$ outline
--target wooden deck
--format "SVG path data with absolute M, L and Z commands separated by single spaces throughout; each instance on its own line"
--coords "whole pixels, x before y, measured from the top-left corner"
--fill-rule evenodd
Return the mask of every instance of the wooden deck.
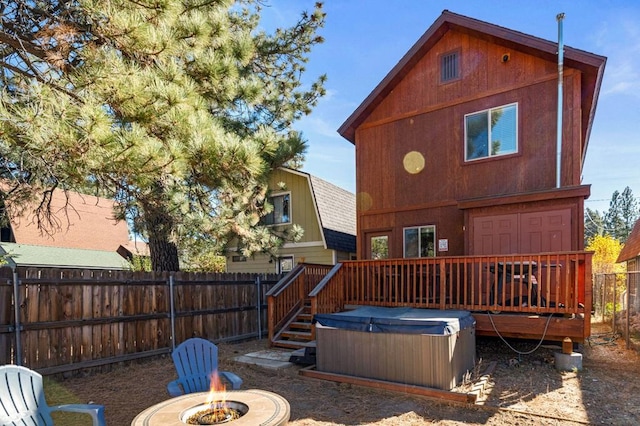
M 476 256 L 348 261 L 335 266 L 309 265 L 301 264 L 268 293 L 269 325 L 269 337 L 272 342 L 279 340 L 291 322 L 301 322 L 296 318 L 307 307 L 307 314 L 338 312 L 361 305 L 394 307 L 407 306 L 418 308 L 448 310 L 453 309 L 471 311 L 476 319 L 476 333 L 481 335 L 528 339 L 561 340 L 568 337 L 577 342 L 583 342 L 590 334 L 592 297 L 591 252 L 563 252 L 536 254 L 500 256 Z M 306 342 L 315 340 L 315 329 L 311 326 L 299 339 Z

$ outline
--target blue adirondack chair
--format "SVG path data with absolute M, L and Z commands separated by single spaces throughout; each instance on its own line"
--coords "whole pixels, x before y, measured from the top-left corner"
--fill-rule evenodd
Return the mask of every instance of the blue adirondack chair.
M 31 425 L 36 426 L 53 426 L 54 424 L 51 413 L 55 411 L 62 411 L 89 414 L 92 418 L 94 426 L 105 426 L 104 406 L 95 404 L 70 404 L 50 406 L 46 403 L 44 392 L 42 375 L 25 367 L 13 365 L 0 366 L 0 424 L 4 426 Z
M 211 387 L 211 377 L 214 372 L 222 379 L 226 380 L 230 384 L 232 389 L 239 389 L 242 383 L 242 379 L 234 373 L 223 371 L 217 371 L 218 367 L 218 349 L 215 344 L 207 340 L 198 337 L 188 339 L 183 342 L 172 352 L 172 356 L 178 377 L 178 379 L 171 382 L 167 385 L 168 393 L 172 396 L 177 396 L 197 392 L 208 391 Z

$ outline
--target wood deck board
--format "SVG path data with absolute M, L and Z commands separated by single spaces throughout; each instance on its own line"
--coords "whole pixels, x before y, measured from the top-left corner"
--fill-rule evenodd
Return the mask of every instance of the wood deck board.
M 538 315 L 510 314 L 502 313 L 497 315 L 485 313 L 472 313 L 476 321 L 476 334 L 482 336 L 500 336 L 512 338 L 531 339 L 538 339 L 560 341 L 565 337 L 569 337 L 573 340 L 579 342 L 583 342 L 589 336 L 584 335 L 590 331 L 585 329 L 584 318 L 580 317 L 568 318 L 561 316 Z
M 386 381 L 332 373 L 317 371 L 314 365 L 306 368 L 301 369 L 299 373 L 304 376 L 321 379 L 382 389 L 419 395 L 431 398 L 462 403 L 475 403 L 478 397 L 476 393 L 462 393 L 419 386 Z

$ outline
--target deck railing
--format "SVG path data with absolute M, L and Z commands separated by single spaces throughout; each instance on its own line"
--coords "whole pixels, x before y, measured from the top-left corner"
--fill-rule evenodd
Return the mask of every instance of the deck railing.
M 315 304 L 320 312 L 337 308 L 341 310 L 346 305 L 403 306 L 438 309 L 459 309 L 475 311 L 494 311 L 575 314 L 585 312 L 585 306 L 591 306 L 591 253 L 583 252 L 550 253 L 491 256 L 473 256 L 350 261 L 344 262 L 333 278 L 324 283 L 325 290 L 331 297 L 332 303 L 322 302 L 323 295 L 319 288 L 313 291 L 320 300 Z
M 272 341 L 274 337 L 282 328 L 303 306 L 305 300 L 309 298 L 310 293 L 327 274 L 333 266 L 329 265 L 299 264 L 281 280 L 267 293 L 268 313 L 268 324 L 269 340 Z
M 372 306 L 425 308 L 446 310 L 451 309 L 478 311 L 571 315 L 580 314 L 589 322 L 592 303 L 591 252 L 566 252 L 489 256 L 457 256 L 447 257 L 346 261 L 333 267 L 316 265 L 298 265 L 297 269 L 269 293 L 269 328 L 270 339 L 302 304 L 304 299 L 310 299 L 312 314 L 342 311 L 348 306 L 368 305 Z

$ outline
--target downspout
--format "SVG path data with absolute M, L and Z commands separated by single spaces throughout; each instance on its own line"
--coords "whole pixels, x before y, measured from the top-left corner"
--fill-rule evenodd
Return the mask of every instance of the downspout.
M 559 13 L 556 17 L 558 24 L 558 99 L 557 122 L 557 156 L 556 187 L 561 188 L 561 176 L 562 142 L 563 120 L 563 60 L 564 54 L 563 31 L 563 25 L 564 13 Z

